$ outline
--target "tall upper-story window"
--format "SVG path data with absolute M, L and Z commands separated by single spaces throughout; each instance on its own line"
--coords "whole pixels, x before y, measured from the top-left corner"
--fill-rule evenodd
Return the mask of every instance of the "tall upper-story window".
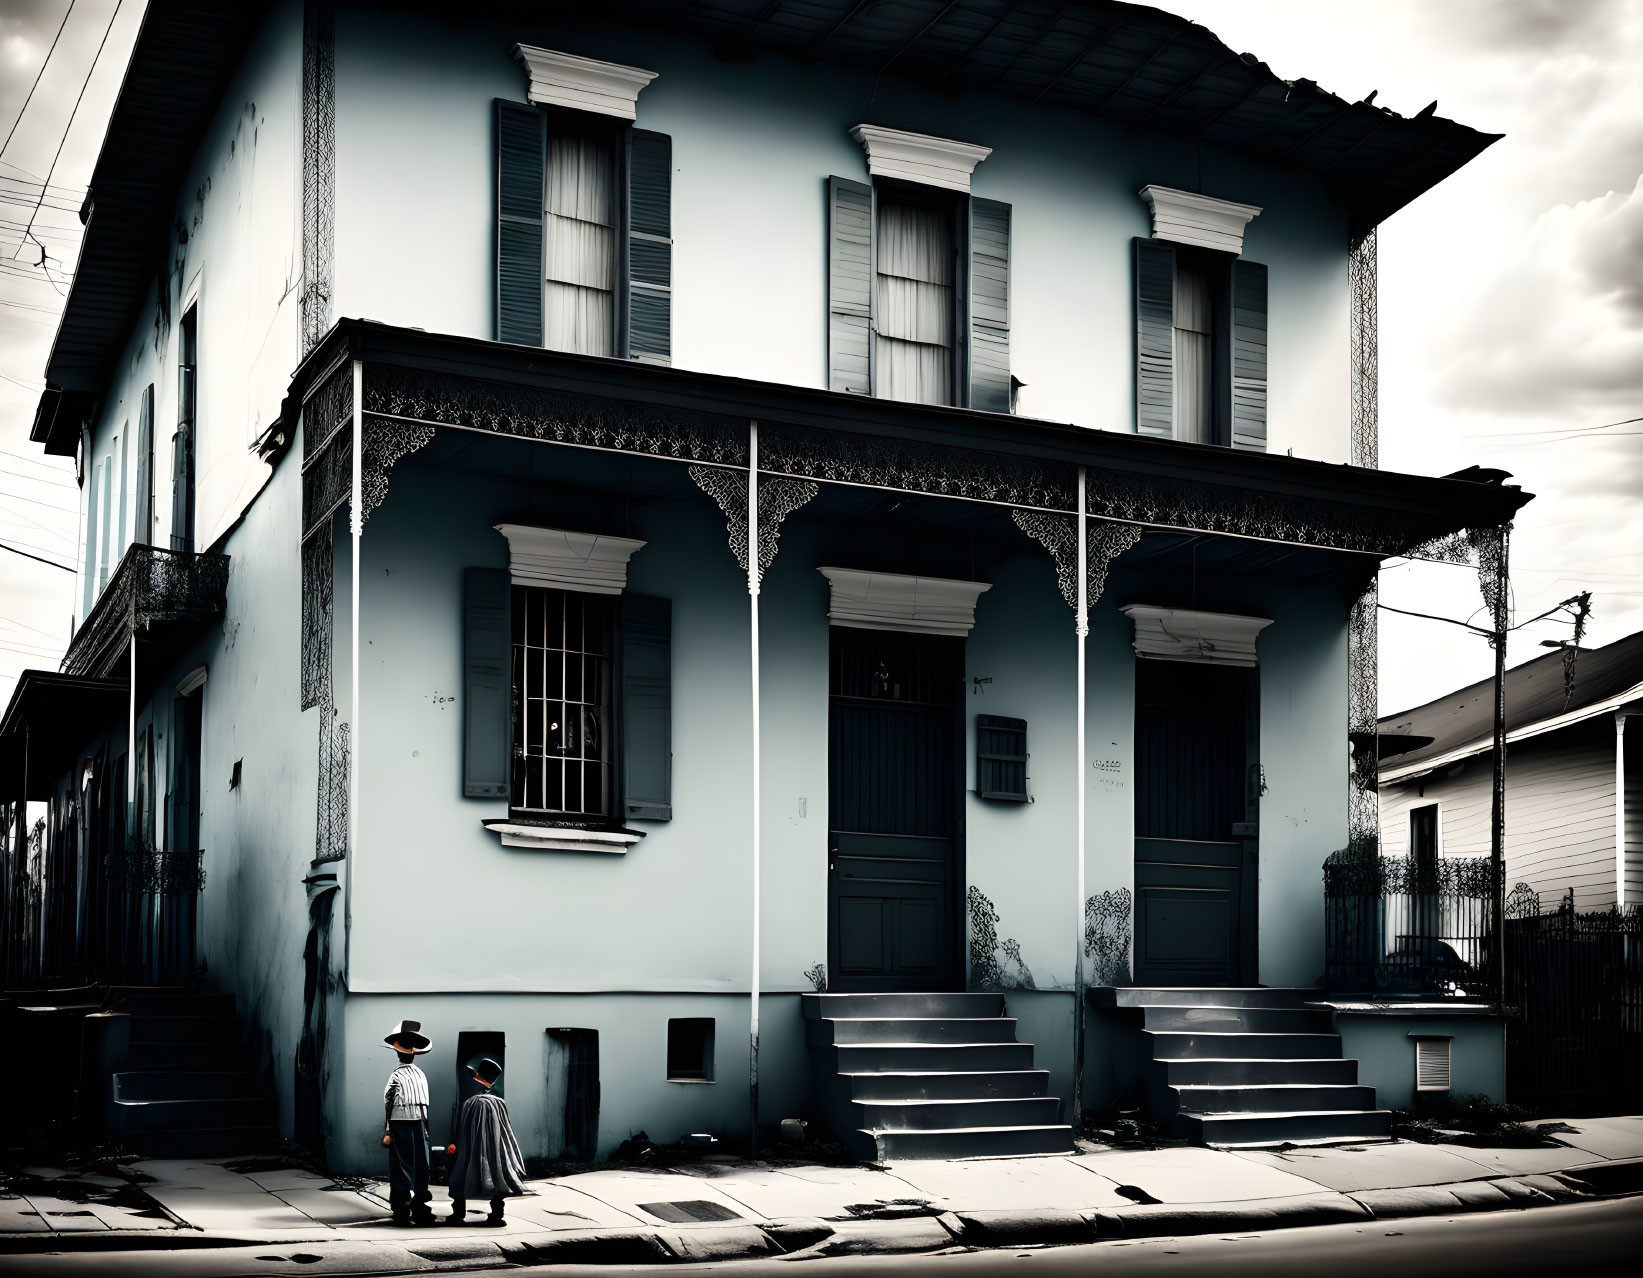
M 605 356 L 613 354 L 615 344 L 619 217 L 614 139 L 605 131 L 597 132 L 557 118 L 549 121 L 545 168 L 545 345 L 550 349 Z
M 530 72 L 529 105 L 496 99 L 494 119 L 496 170 L 496 339 L 570 352 L 664 363 L 671 361 L 671 139 L 634 126 L 637 95 L 654 73 L 527 46 L 515 47 Z
M 1244 226 L 1260 209 L 1150 185 L 1141 193 L 1153 211 L 1154 235 L 1133 241 L 1136 430 L 1139 434 L 1264 452 L 1267 418 L 1267 267 L 1243 257 Z
M 881 397 L 933 404 L 952 404 L 955 379 L 955 201 L 921 197 L 917 191 L 881 188 L 877 195 L 875 275 L 876 299 L 875 358 L 878 390 Z
M 183 317 L 179 328 L 178 379 L 178 423 L 173 439 L 173 491 L 171 549 L 189 551 L 194 550 L 195 528 L 195 447 L 197 400 L 197 307 L 190 307 Z
M 1014 406 L 1009 353 L 1010 205 L 971 197 L 970 172 L 990 149 L 862 124 L 852 131 L 867 151 L 872 184 L 832 176 L 828 182 L 828 376 L 830 389 L 908 401 L 1007 412 Z

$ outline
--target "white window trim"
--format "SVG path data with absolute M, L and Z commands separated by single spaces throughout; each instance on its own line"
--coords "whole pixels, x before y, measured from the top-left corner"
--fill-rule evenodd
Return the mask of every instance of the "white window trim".
M 1144 604 L 1127 604 L 1120 609 L 1134 622 L 1133 647 L 1139 657 L 1252 668 L 1259 664 L 1256 648 L 1258 634 L 1273 622 L 1265 618 L 1189 610 Z
M 542 586 L 603 595 L 620 595 L 626 587 L 628 562 L 633 554 L 648 543 L 640 540 L 566 530 L 504 523 L 493 526 L 509 543 L 511 576 L 514 585 Z
M 208 680 L 208 666 L 202 664 L 181 679 L 176 686 L 177 695 L 185 697 L 189 696 L 205 686 Z
M 1138 193 L 1152 212 L 1153 238 L 1241 255 L 1246 225 L 1262 212 L 1262 208 L 1156 185 L 1147 185 Z
M 842 627 L 957 636 L 967 636 L 975 624 L 975 607 L 980 594 L 990 590 L 992 583 L 868 572 L 836 567 L 822 567 L 818 569 L 830 582 L 829 623 Z
M 515 44 L 513 52 L 528 72 L 527 100 L 535 104 L 556 106 L 634 121 L 638 95 L 659 73 L 525 44 Z
M 503 847 L 539 851 L 591 852 L 611 854 L 624 854 L 645 836 L 643 832 L 620 830 L 594 830 L 578 828 L 529 824 L 507 820 L 487 820 L 481 824 L 499 838 Z
M 863 123 L 848 130 L 866 152 L 870 174 L 954 190 L 970 194 L 971 176 L 975 167 L 992 153 L 993 148 Z

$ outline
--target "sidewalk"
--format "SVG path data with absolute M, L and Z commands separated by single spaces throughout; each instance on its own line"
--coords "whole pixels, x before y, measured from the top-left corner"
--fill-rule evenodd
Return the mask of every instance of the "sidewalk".
M 1643 1117 L 1574 1120 L 1555 1146 L 1524 1150 L 1402 1143 L 1224 1152 L 1191 1146 L 1132 1152 L 1097 1147 L 1069 1156 L 894 1163 L 883 1167 L 759 1163 L 722 1155 L 676 1170 L 609 1169 L 531 1183 L 532 1195 L 509 1201 L 506 1229 L 482 1228 L 483 1204 L 470 1211 L 476 1226 L 410 1230 L 391 1227 L 383 1183 L 324 1177 L 268 1159 L 142 1161 L 124 1166 L 124 1178 L 31 1168 L 0 1201 L 0 1249 L 8 1273 L 65 1273 L 121 1251 L 121 1272 L 175 1272 L 179 1250 L 210 1247 L 213 1274 L 267 1272 L 270 1259 L 297 1260 L 310 1272 L 407 1272 L 511 1262 L 660 1263 L 769 1256 L 928 1252 L 959 1246 L 1024 1245 L 1307 1225 L 1539 1205 L 1643 1187 Z M 436 1186 L 435 1212 L 448 1214 L 447 1193 Z

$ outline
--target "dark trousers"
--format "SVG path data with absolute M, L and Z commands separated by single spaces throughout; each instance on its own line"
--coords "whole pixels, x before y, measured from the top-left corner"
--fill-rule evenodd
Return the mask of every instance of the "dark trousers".
M 395 1217 L 419 1216 L 424 1217 L 430 1215 L 429 1165 L 430 1161 L 426 1121 L 394 1121 L 389 1124 L 391 1143 L 388 1150 L 389 1165 L 390 1203 Z
M 465 1198 L 452 1197 L 451 1202 L 452 1219 L 461 1220 L 465 1218 L 467 1207 L 467 1202 Z M 499 1220 L 503 1219 L 505 1198 L 500 1196 L 490 1199 L 490 1217 Z

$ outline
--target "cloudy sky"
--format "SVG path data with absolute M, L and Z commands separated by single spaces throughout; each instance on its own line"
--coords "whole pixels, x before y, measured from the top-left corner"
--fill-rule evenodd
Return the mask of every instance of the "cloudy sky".
M 1514 613 L 1525 620 L 1584 588 L 1595 594 L 1589 643 L 1609 642 L 1643 626 L 1643 427 L 1643 370 L 1643 0 L 1166 0 L 1161 6 L 1208 26 L 1235 48 L 1255 53 L 1284 78 L 1308 78 L 1352 101 L 1377 89 L 1377 103 L 1409 115 L 1436 98 L 1440 114 L 1507 137 L 1383 227 L 1380 244 L 1381 461 L 1391 468 L 1439 475 L 1473 463 L 1506 469 L 1538 497 L 1520 519 L 1513 541 Z M 63 565 L 75 563 L 78 497 L 71 462 L 45 459 L 27 439 L 56 316 L 78 251 L 77 209 L 140 17 L 143 0 L 76 0 L 36 90 L 18 118 L 66 12 L 69 0 L 0 0 L 0 129 L 15 130 L 0 153 L 0 543 Z M 0 699 L 8 697 L 21 668 L 54 667 L 68 636 L 72 575 L 0 549 Z M 1485 644 L 1452 626 L 1382 614 L 1382 709 L 1399 710 L 1490 672 Z M 1383 603 L 1464 620 L 1480 607 L 1474 581 L 1464 569 L 1402 564 L 1383 573 Z M 1539 640 L 1568 637 L 1567 624 L 1543 621 L 1516 634 L 1513 661 L 1537 654 Z

